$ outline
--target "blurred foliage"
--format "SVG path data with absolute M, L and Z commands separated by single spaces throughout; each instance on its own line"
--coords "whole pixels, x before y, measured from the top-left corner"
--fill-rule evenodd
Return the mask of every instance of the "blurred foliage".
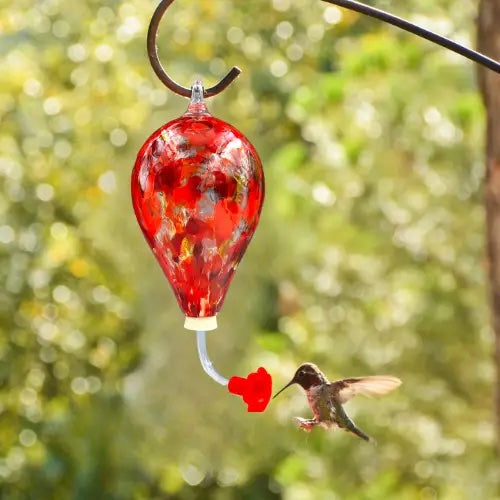
M 246 2 L 178 0 L 168 11 L 159 36 L 160 57 L 173 76 L 187 86 L 200 74 L 209 87 L 235 63 L 245 70 L 237 82 L 208 104 L 214 114 L 240 128 L 255 144 L 266 168 L 267 194 L 261 224 L 234 281 L 209 346 L 217 367 L 226 375 L 245 374 L 263 364 L 272 373 L 277 387 L 287 382 L 300 362 L 315 361 L 331 378 L 391 372 L 405 380 L 399 391 L 379 400 L 357 399 L 347 406 L 354 419 L 380 443 L 376 448 L 340 432 L 298 432 L 291 416 L 309 414 L 300 389 L 289 389 L 262 414 L 246 414 L 244 405 L 206 377 L 198 363 L 192 334 L 185 331 L 174 299 L 135 222 L 129 199 L 129 176 L 136 152 L 153 129 L 184 112 L 186 101 L 167 92 L 155 78 L 145 55 L 145 32 L 155 4 L 144 0 L 39 0 L 0 4 L 0 176 L 1 307 L 0 368 L 0 497 L 7 499 L 152 499 L 441 499 L 498 498 L 499 478 L 493 448 L 491 337 L 484 289 L 482 179 L 483 114 L 471 63 L 423 41 L 346 10 L 304 0 L 267 0 Z M 476 4 L 468 0 L 413 0 L 400 4 L 380 0 L 375 4 L 471 45 Z

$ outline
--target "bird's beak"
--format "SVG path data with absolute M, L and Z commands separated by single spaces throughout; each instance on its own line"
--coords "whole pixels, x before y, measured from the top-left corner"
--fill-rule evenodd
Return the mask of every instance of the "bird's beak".
M 279 391 L 273 396 L 273 399 L 287 388 L 297 382 L 293 379 Z

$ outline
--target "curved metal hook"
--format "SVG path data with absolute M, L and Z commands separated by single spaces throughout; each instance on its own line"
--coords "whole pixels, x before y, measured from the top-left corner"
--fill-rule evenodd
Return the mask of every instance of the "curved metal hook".
M 355 0 L 323 0 L 323 1 L 367 15 L 393 25 L 442 46 L 490 69 L 496 73 L 500 73 L 500 62 L 490 58 L 480 53 L 403 19 Z M 161 0 L 153 15 L 149 26 L 147 38 L 147 49 L 150 62 L 158 78 L 173 92 L 185 97 L 191 97 L 191 89 L 182 86 L 169 77 L 159 61 L 157 50 L 156 41 L 159 24 L 167 8 L 172 4 L 174 0 Z M 214 86 L 204 90 L 204 97 L 211 97 L 217 95 L 230 85 L 242 71 L 235 65 L 221 81 Z
M 149 26 L 147 38 L 147 50 L 150 62 L 156 74 L 165 86 L 175 93 L 182 96 L 187 97 L 191 97 L 191 89 L 182 86 L 169 77 L 160 62 L 158 57 L 156 41 L 160 21 L 168 7 L 172 4 L 174 0 L 161 0 L 153 15 Z M 228 87 L 239 75 L 242 71 L 237 67 L 233 67 L 221 81 L 214 86 L 204 90 L 204 97 L 208 98 L 217 95 Z

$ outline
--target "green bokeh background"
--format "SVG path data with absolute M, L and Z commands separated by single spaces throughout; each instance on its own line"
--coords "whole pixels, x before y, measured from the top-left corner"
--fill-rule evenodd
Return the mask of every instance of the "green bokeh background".
M 482 197 L 484 116 L 472 64 L 427 42 L 351 12 L 308 0 L 179 0 L 170 7 L 160 30 L 159 53 L 170 74 L 187 86 L 199 75 L 210 87 L 235 63 L 245 71 L 233 86 L 207 104 L 213 114 L 242 130 L 258 149 L 265 167 L 267 190 L 260 226 L 238 271 L 208 345 L 216 366 L 224 375 L 245 374 L 263 364 L 272 374 L 276 387 L 285 384 L 302 361 L 316 362 L 330 378 L 389 373 L 402 377 L 404 386 L 382 399 L 357 398 L 346 406 L 358 425 L 379 442 L 376 448 L 341 432 L 300 433 L 291 417 L 310 414 L 302 391 L 291 387 L 262 414 L 247 414 L 243 403 L 205 376 L 197 359 L 194 335 L 182 329 L 183 316 L 136 223 L 129 198 L 129 177 L 137 150 L 154 129 L 185 111 L 187 101 L 166 91 L 153 74 L 145 54 L 146 30 L 156 3 L 144 0 L 22 0 L 0 3 L 0 276 L 0 495 L 2 499 L 289 499 L 498 499 L 499 477 L 494 451 L 492 338 L 486 302 Z M 399 3 L 384 1 L 372 3 L 472 46 L 477 3 L 469 0 L 411 0 Z

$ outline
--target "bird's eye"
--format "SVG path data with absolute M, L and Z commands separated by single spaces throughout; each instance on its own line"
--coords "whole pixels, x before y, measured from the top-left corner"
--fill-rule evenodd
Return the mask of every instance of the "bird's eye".
M 302 370 L 300 370 L 298 375 L 301 377 L 305 375 L 305 372 Z

